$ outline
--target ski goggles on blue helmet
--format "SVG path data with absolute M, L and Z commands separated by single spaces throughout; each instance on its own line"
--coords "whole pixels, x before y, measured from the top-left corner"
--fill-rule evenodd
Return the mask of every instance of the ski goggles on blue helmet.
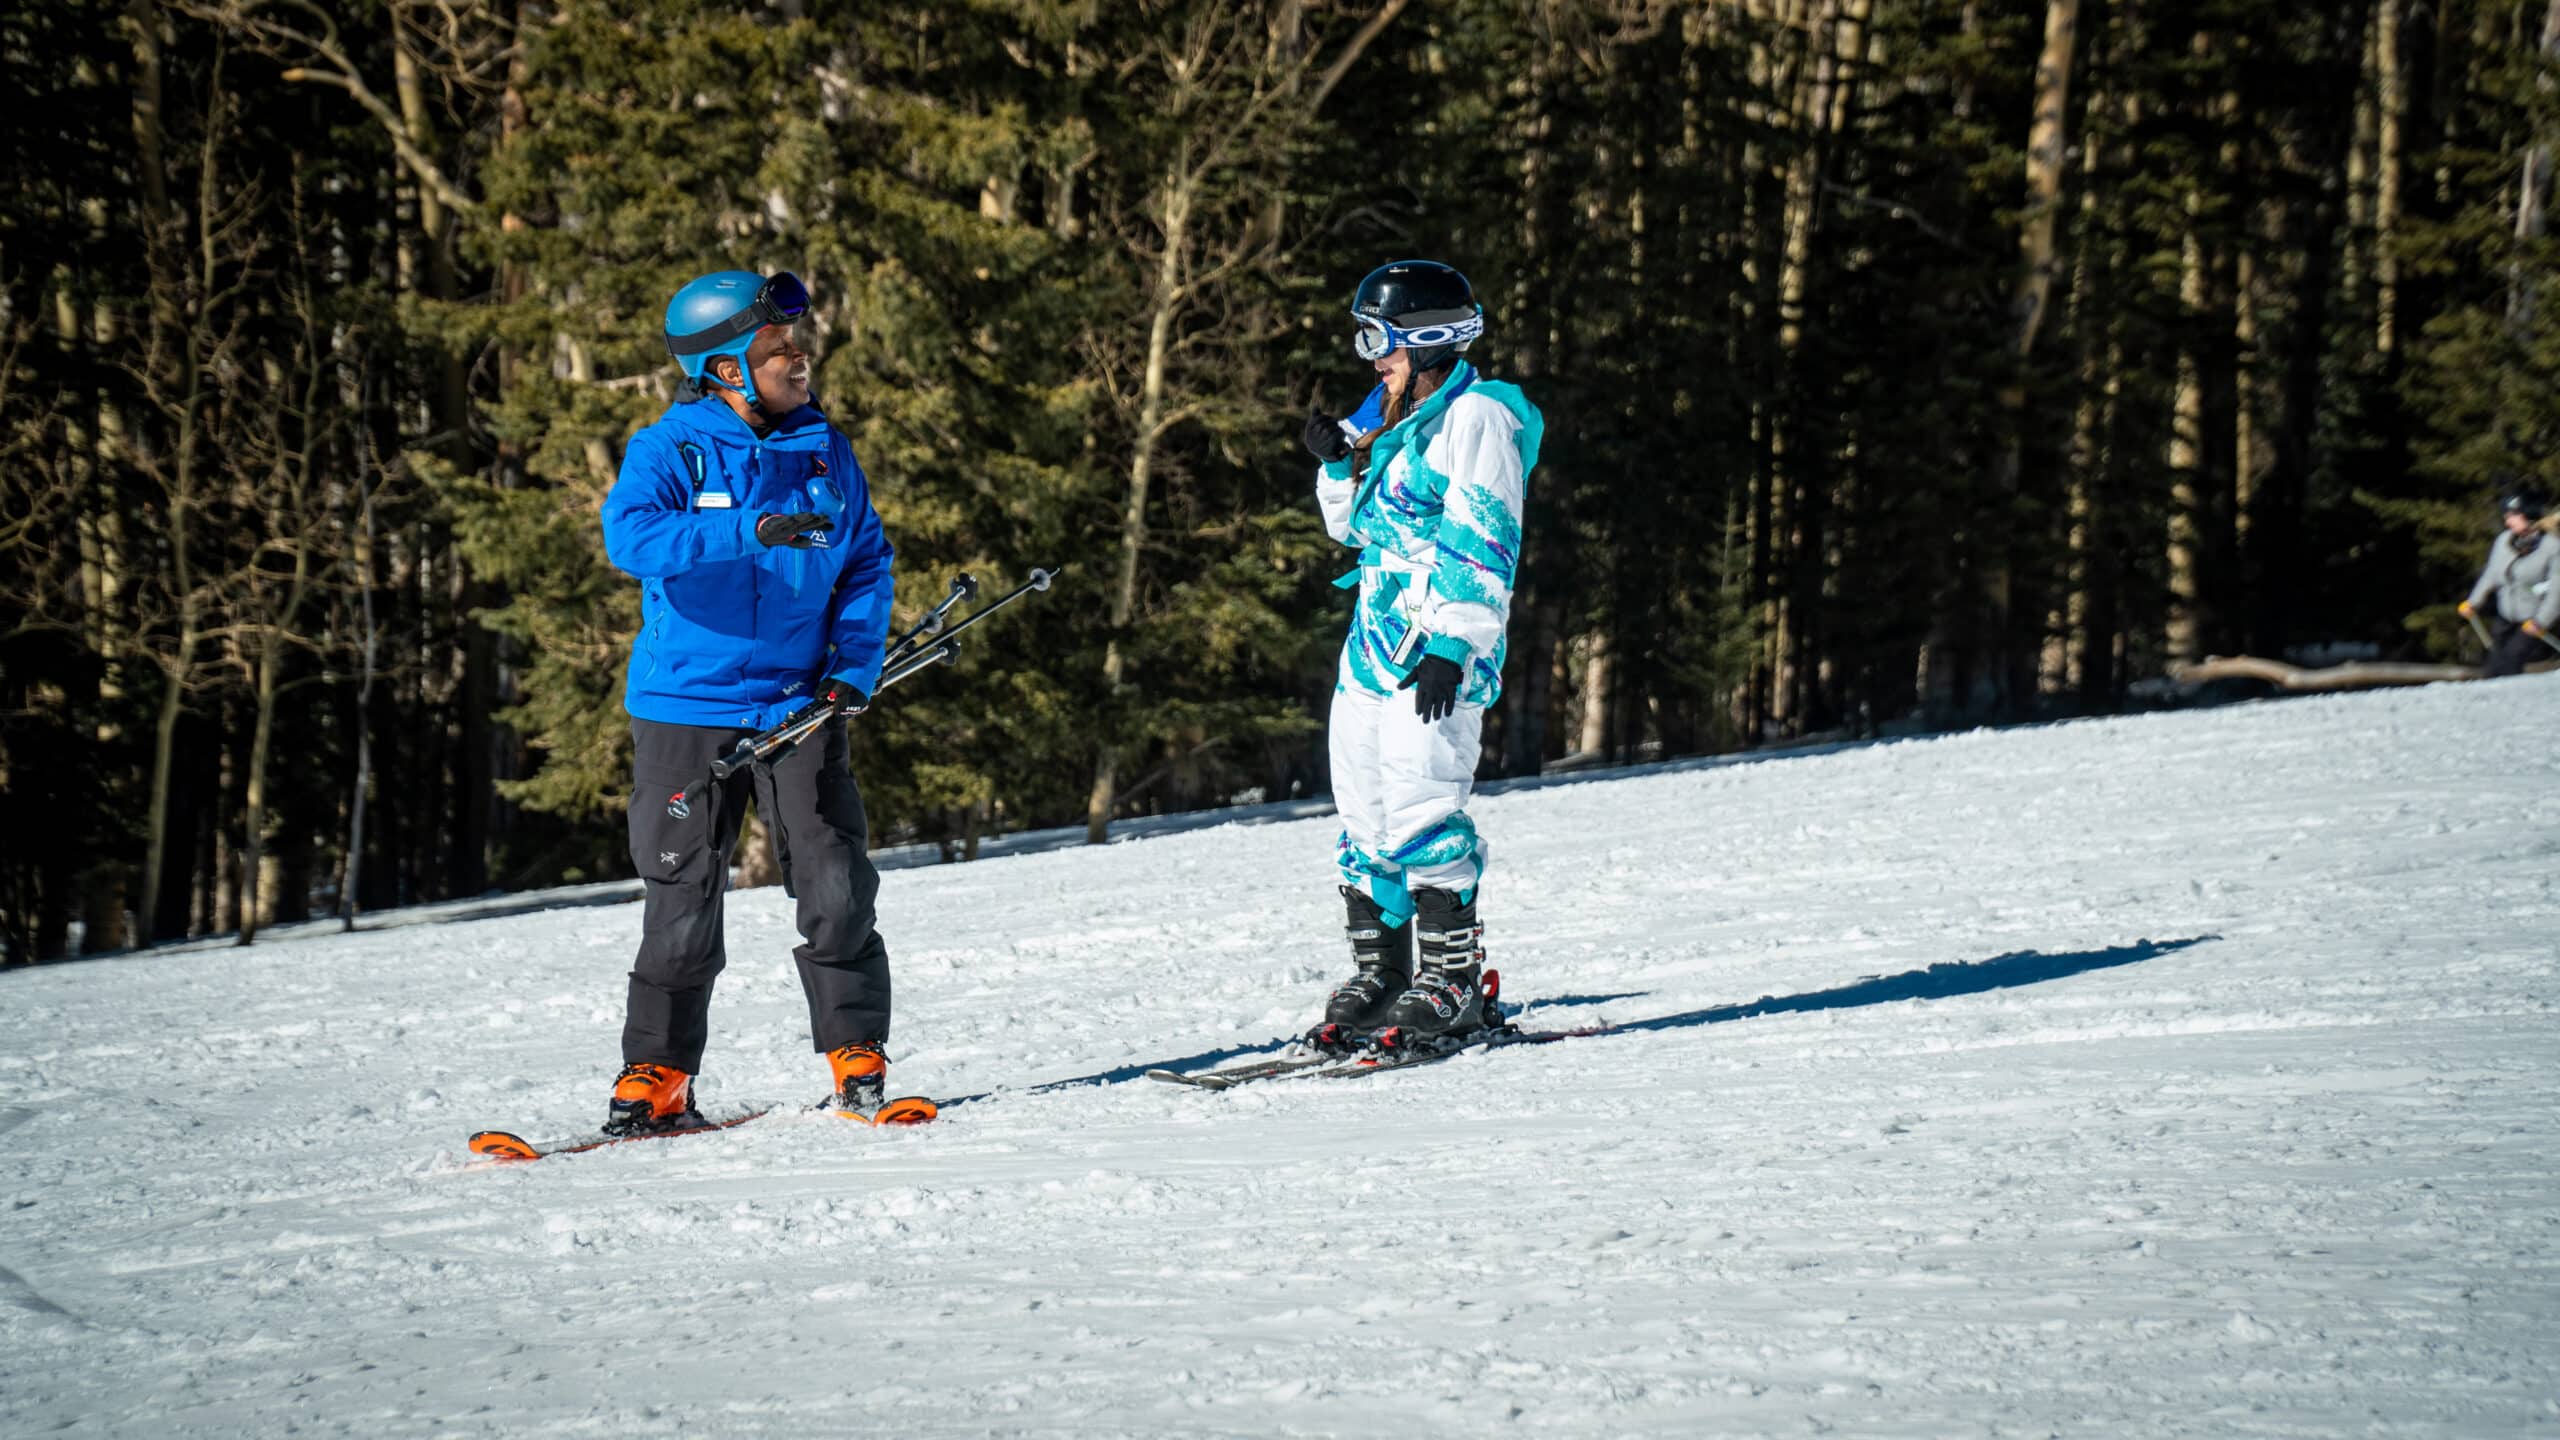
M 1481 314 L 1452 322 L 1431 324 L 1408 328 L 1398 326 L 1375 317 L 1354 312 L 1358 328 L 1355 338 L 1355 349 L 1361 360 L 1376 361 L 1399 347 L 1420 349 L 1444 346 L 1462 346 L 1480 337 L 1485 326 Z
M 809 295 L 803 283 L 791 272 L 779 272 L 759 280 L 748 272 L 722 272 L 693 282 L 678 293 L 669 308 L 669 325 L 664 339 L 670 355 L 680 359 L 727 350 L 739 339 L 771 325 L 791 325 L 809 310 Z M 700 324 L 679 334 L 675 325 L 688 321 Z M 751 292 L 743 294 L 746 281 L 756 281 Z

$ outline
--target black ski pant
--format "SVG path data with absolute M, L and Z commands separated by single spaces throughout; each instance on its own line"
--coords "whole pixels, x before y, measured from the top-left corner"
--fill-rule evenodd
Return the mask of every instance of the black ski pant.
M 709 765 L 752 731 L 635 720 L 635 790 L 629 812 L 630 853 L 644 882 L 643 936 L 630 980 L 622 1049 L 625 1063 L 648 1062 L 699 1074 L 713 983 L 726 964 L 722 911 L 730 861 L 750 794 L 773 833 L 803 942 L 794 952 L 809 1007 L 814 1047 L 822 1053 L 856 1041 L 886 1042 L 891 996 L 887 950 L 875 927 L 878 875 L 867 856 L 867 819 L 858 786 L 849 770 L 844 722 L 835 720 L 772 767 L 752 767 L 718 783 L 708 780 Z
M 2501 615 L 2493 614 L 2487 619 L 2492 641 L 2482 665 L 2483 677 L 2496 678 L 2521 674 L 2528 663 L 2552 653 L 2543 639 L 2524 632 L 2520 623 L 2507 620 Z

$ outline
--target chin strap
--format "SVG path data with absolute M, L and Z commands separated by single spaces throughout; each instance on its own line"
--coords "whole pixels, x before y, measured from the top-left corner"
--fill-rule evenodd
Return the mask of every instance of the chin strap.
M 760 416 L 764 414 L 759 398 L 752 389 L 730 385 L 712 373 L 707 367 L 699 377 L 688 377 L 679 383 L 679 394 L 688 400 L 705 398 L 713 387 L 735 394 L 745 401 L 748 408 Z

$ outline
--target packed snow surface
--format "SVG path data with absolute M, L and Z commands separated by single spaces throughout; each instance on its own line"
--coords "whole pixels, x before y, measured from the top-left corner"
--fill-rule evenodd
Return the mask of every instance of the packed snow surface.
M 881 899 L 900 989 L 892 1090 L 971 1097 L 929 1128 L 879 1132 L 817 1114 L 515 1166 L 475 1166 L 461 1142 L 480 1127 L 562 1138 L 594 1127 L 610 1086 L 637 907 L 583 908 L 6 973 L 0 1049 L 0 1434 L 693 1436 L 1652 1435 L 2560 1435 L 2560 750 L 2560 681 L 2527 679 L 1942 737 L 1554 784 L 1481 797 L 1489 948 L 1528 1025 L 1630 1024 L 1628 1031 L 1349 1080 L 1285 1080 L 1218 1094 L 1141 1079 L 1148 1066 L 1207 1067 L 1305 1026 L 1347 961 L 1322 818 L 889 874 Z M 808 1101 L 826 1088 L 791 967 L 789 902 L 776 889 L 735 895 L 705 1102 Z

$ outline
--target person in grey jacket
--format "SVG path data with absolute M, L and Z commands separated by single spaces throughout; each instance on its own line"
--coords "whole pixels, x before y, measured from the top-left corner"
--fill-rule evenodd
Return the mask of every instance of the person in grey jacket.
M 2544 653 L 2549 635 L 2560 622 L 2560 542 L 2539 526 L 2547 507 L 2543 496 L 2530 490 L 2513 490 L 2503 499 L 2504 529 L 2493 541 L 2487 562 L 2466 600 L 2458 608 L 2462 615 L 2486 620 L 2491 646 L 2482 666 L 2485 675 L 2493 677 L 2521 674 L 2526 662 Z

